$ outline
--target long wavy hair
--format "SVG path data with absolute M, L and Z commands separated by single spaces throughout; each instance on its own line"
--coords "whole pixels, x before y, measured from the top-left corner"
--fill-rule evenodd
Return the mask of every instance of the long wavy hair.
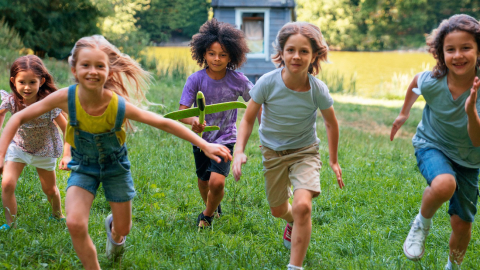
M 135 98 L 138 102 L 146 101 L 145 94 L 151 81 L 151 74 L 140 66 L 140 64 L 129 56 L 120 52 L 120 50 L 100 35 L 94 35 L 79 39 L 75 44 L 68 59 L 68 62 L 71 67 L 75 67 L 78 60 L 78 56 L 80 51 L 85 48 L 98 49 L 104 52 L 108 57 L 108 62 L 110 73 L 105 83 L 104 88 L 112 90 L 126 99 L 130 101 L 130 92 L 134 92 Z
M 213 18 L 202 25 L 198 33 L 193 36 L 190 44 L 192 57 L 200 67 L 207 69 L 208 65 L 204 57 L 207 50 L 214 42 L 218 42 L 225 51 L 229 53 L 230 61 L 227 65 L 228 69 L 234 70 L 242 66 L 246 61 L 246 55 L 249 51 L 244 35 L 243 31 L 237 29 L 232 25 L 224 22 L 220 22 Z
M 448 69 L 445 62 L 445 58 L 443 50 L 445 37 L 450 33 L 456 31 L 463 31 L 469 33 L 474 37 L 478 49 L 480 52 L 480 24 L 476 19 L 468 15 L 462 14 L 452 16 L 448 19 L 443 20 L 437 28 L 433 30 L 431 34 L 427 37 L 426 42 L 429 48 L 429 51 L 436 60 L 436 64 L 433 69 L 431 75 L 436 78 L 441 78 L 448 74 Z M 476 66 L 478 69 L 480 66 L 480 58 L 477 57 Z
M 47 69 L 44 64 L 40 58 L 34 55 L 27 55 L 18 58 L 14 61 L 10 69 L 10 77 L 15 81 L 16 76 L 21 72 L 31 71 L 37 76 L 39 80 L 45 79 L 45 81 L 38 90 L 37 95 L 37 102 L 57 90 L 57 88 L 54 82 L 53 78 L 49 73 Z M 26 106 L 23 101 L 23 98 L 17 90 L 15 85 L 10 79 L 10 87 L 13 93 L 14 94 L 9 97 L 13 99 L 16 108 L 12 108 L 14 113 L 19 111 L 25 108 Z
M 311 23 L 303 22 L 291 22 L 284 25 L 280 30 L 277 35 L 275 42 L 272 44 L 274 48 L 275 52 L 272 56 L 272 61 L 278 68 L 286 65 L 282 57 L 282 53 L 284 49 L 286 43 L 289 37 L 296 34 L 300 34 L 306 37 L 310 42 L 312 49 L 313 54 L 316 55 L 314 62 L 310 65 L 307 72 L 313 75 L 317 75 L 321 71 L 321 66 L 320 62 L 322 61 L 327 62 L 328 46 L 319 28 Z

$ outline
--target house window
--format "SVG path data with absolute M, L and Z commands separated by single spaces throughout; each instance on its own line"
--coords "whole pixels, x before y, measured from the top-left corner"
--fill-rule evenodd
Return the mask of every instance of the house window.
M 267 62 L 269 59 L 269 54 L 268 49 L 269 39 L 268 35 L 269 31 L 269 9 L 236 9 L 236 16 L 235 18 L 237 27 L 241 29 L 245 34 L 246 41 L 251 53 L 247 53 L 247 58 L 264 58 Z

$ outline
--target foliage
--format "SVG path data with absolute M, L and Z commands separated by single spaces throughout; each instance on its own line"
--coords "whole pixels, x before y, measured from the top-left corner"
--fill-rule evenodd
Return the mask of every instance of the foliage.
M 402 48 L 420 47 L 425 44 L 425 35 L 431 32 L 442 20 L 459 13 L 465 13 L 477 18 L 480 18 L 480 5 L 479 1 L 463 0 L 452 1 L 448 0 L 341 0 L 336 1 L 322 0 L 298 0 L 298 19 L 316 24 L 320 26 L 328 43 L 334 48 L 348 50 L 385 50 Z
M 11 64 L 19 55 L 20 50 L 24 47 L 21 39 L 19 35 L 16 30 L 9 27 L 8 23 L 6 23 L 4 17 L 0 21 L 0 67 L 5 68 L 9 70 Z
M 4 0 L 0 2 L 0 13 L 4 16 L 9 25 L 16 29 L 22 38 L 25 47 L 32 49 L 34 53 L 42 57 L 48 55 L 59 59 L 67 57 L 75 42 L 81 37 L 99 33 L 97 22 L 101 12 L 88 0 L 14 0 L 6 1 Z
M 181 1 L 173 0 L 151 0 L 150 4 L 145 6 L 145 8 L 137 13 L 137 26 L 144 31 L 150 34 L 152 41 L 159 42 L 169 40 L 172 34 L 180 35 L 189 38 L 198 31 L 199 27 L 207 20 L 209 5 L 206 0 L 185 0 Z

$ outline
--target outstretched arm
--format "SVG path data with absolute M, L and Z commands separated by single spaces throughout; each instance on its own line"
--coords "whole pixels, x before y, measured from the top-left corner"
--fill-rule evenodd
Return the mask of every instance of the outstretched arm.
M 255 102 L 251 99 L 248 104 L 244 115 L 241 121 L 238 131 L 236 146 L 235 145 L 234 159 L 232 167 L 233 174 L 236 181 L 239 181 L 241 176 L 241 169 L 242 165 L 246 163 L 247 159 L 246 155 L 244 153 L 245 148 L 252 131 L 256 116 L 258 115 L 262 107 L 262 105 Z
M 7 109 L 4 109 L 0 110 L 0 132 L 3 126 L 4 121 L 6 116 L 6 114 L 8 110 Z
M 37 118 L 47 112 L 52 110 L 57 107 L 63 110 L 68 109 L 67 100 L 67 92 L 60 90 L 51 94 L 42 100 L 37 102 L 18 112 L 13 115 L 9 120 L 7 124 L 4 129 L 0 138 L 0 175 L 3 171 L 3 168 L 5 155 L 8 147 L 19 127 L 23 124 L 33 119 Z
M 221 160 L 218 156 L 222 157 L 225 161 L 233 159 L 228 148 L 222 145 L 209 143 L 204 140 L 186 127 L 174 120 L 164 118 L 159 115 L 152 112 L 140 109 L 128 102 L 126 102 L 126 108 L 125 117 L 129 119 L 147 124 L 172 134 L 182 139 L 189 141 L 198 147 L 210 158 L 216 161 L 218 164 Z
M 333 106 L 329 108 L 321 111 L 324 120 L 327 133 L 329 149 L 330 165 L 336 176 L 338 185 L 341 189 L 345 186 L 342 178 L 342 171 L 340 166 L 338 162 L 338 151 L 339 133 L 339 129 L 338 122 L 336 118 Z
M 477 110 L 476 105 L 477 99 L 478 89 L 480 85 L 480 80 L 477 76 L 474 80 L 473 86 L 470 91 L 470 95 L 467 99 L 465 105 L 465 110 L 467 114 L 468 119 L 468 123 L 467 127 L 469 136 L 472 142 L 475 147 L 480 147 L 480 121 Z
M 417 74 L 412 81 L 408 87 L 405 98 L 403 106 L 399 115 L 395 120 L 392 127 L 390 136 L 390 140 L 393 141 L 394 137 L 398 131 L 401 127 L 406 121 L 408 119 L 411 108 L 416 100 L 418 99 L 419 95 L 415 93 L 411 90 L 418 87 L 417 82 L 419 75 L 420 74 Z

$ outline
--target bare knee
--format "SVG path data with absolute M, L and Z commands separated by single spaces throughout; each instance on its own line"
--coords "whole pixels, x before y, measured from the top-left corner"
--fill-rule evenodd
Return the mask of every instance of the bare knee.
M 10 179 L 5 179 L 5 177 L 2 181 L 2 192 L 5 193 L 10 193 L 10 194 L 15 192 L 16 185 L 16 181 L 14 181 Z
M 310 217 L 312 209 L 311 203 L 307 201 L 301 201 L 296 203 L 294 203 L 292 211 L 294 216 L 303 217 Z
M 209 190 L 214 193 L 218 193 L 223 192 L 225 184 L 225 182 L 224 178 L 222 179 L 210 179 L 209 182 Z
M 471 234 L 472 224 L 471 222 L 468 222 L 461 219 L 460 218 L 458 215 L 453 215 L 451 218 L 451 224 L 453 232 L 458 235 L 463 235 L 467 236 Z
M 56 186 L 52 186 L 54 187 L 42 188 L 43 192 L 48 196 L 46 197 L 51 197 L 56 195 L 57 194 L 57 190 Z
M 68 218 L 66 220 L 66 224 L 70 233 L 73 236 L 71 237 L 79 236 L 83 235 L 88 234 L 88 221 L 86 222 L 83 221 L 70 216 L 68 216 Z
M 288 200 L 287 203 L 285 203 L 281 205 L 276 207 L 272 207 L 270 208 L 272 216 L 277 217 L 275 218 L 280 218 L 284 216 L 288 211 L 288 206 L 289 208 Z
M 204 181 L 200 179 L 198 179 L 198 186 L 203 189 L 208 189 L 209 185 L 209 181 Z
M 441 174 L 443 175 L 439 175 L 434 179 L 430 188 L 431 188 L 435 195 L 435 196 L 444 201 L 448 201 L 453 195 L 456 189 L 456 183 L 455 179 L 453 175 L 447 174 Z

